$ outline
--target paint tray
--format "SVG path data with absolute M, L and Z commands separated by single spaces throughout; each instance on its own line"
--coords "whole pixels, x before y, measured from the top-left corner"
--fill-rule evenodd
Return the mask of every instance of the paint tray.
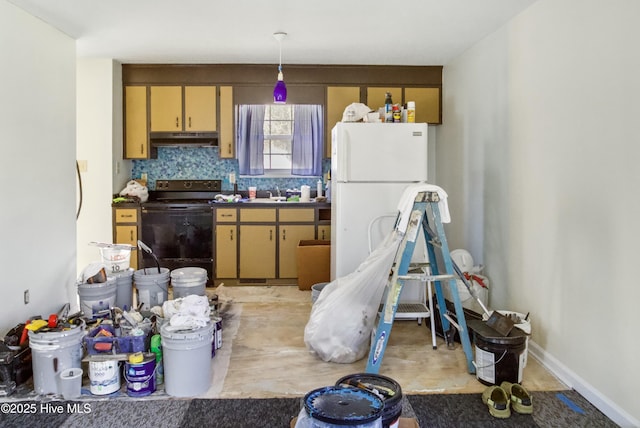
M 508 336 L 515 324 L 512 319 L 494 310 L 486 322 L 486 325 L 494 330 L 504 337 Z

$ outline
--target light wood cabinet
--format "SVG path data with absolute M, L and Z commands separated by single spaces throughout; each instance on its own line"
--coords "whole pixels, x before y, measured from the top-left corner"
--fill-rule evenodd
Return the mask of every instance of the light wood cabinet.
M 216 278 L 226 278 L 235 279 L 238 275 L 238 228 L 236 224 L 237 220 L 237 210 L 234 208 L 218 208 L 216 211 L 215 244 Z
M 268 279 L 276 277 L 276 225 L 248 225 L 240 224 L 240 278 L 263 278 Z
M 215 227 L 216 233 L 215 247 L 216 255 L 216 278 L 237 278 L 238 257 L 237 256 L 238 249 L 237 236 L 237 225 L 232 225 L 220 224 Z
M 113 208 L 113 219 L 114 223 L 113 242 L 117 244 L 128 244 L 137 248 L 138 234 L 138 221 L 139 217 L 137 208 Z M 131 255 L 130 262 L 130 267 L 136 269 L 138 268 L 138 254 L 137 250 L 133 250 Z
M 441 124 L 440 93 L 440 88 L 405 88 L 404 93 L 405 102 L 410 101 L 414 101 L 416 106 L 415 121 L 417 123 Z
M 329 225 L 320 225 L 318 226 L 318 230 L 317 239 L 320 240 L 331 240 L 331 226 Z
M 342 120 L 343 113 L 346 107 L 351 104 L 360 102 L 360 87 L 344 86 L 328 86 L 326 94 L 326 119 L 325 142 L 325 157 L 331 158 L 331 131 L 337 122 Z
M 296 256 L 298 244 L 300 240 L 314 240 L 315 228 L 314 224 L 308 225 L 293 225 L 279 225 L 279 250 L 278 254 L 279 266 L 279 278 L 297 278 L 297 260 Z
M 278 208 L 279 241 L 278 250 L 278 278 L 297 278 L 297 248 L 300 240 L 311 240 L 315 239 L 315 224 L 316 210 L 313 208 L 301 208 L 292 207 L 290 208 Z
M 219 140 L 219 152 L 220 158 L 235 158 L 235 153 L 234 119 L 235 115 L 233 97 L 233 88 L 229 86 L 221 86 L 219 94 L 220 119 Z
M 124 92 L 125 101 L 124 110 L 124 159 L 143 159 L 148 157 L 148 138 L 147 115 L 147 86 L 126 86 Z
M 217 109 L 216 86 L 150 86 L 150 118 L 152 132 L 174 132 L 187 131 L 196 132 L 217 130 Z

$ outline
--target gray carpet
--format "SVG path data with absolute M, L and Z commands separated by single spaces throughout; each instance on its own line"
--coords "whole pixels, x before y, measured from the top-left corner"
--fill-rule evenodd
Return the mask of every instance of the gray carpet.
M 68 427 L 88 428 L 131 427 L 142 428 L 151 427 L 209 427 L 222 428 L 289 427 L 292 419 L 298 415 L 301 407 L 301 398 L 249 399 L 120 399 L 111 399 L 70 401 L 40 400 L 1 402 L 0 427 Z M 403 417 L 416 417 L 421 427 L 559 427 L 593 427 L 604 428 L 617 426 L 575 391 L 569 390 L 560 392 L 537 392 L 533 393 L 534 415 L 520 415 L 513 412 L 511 417 L 503 420 L 492 417 L 481 400 L 480 394 L 444 394 L 410 395 L 403 397 Z

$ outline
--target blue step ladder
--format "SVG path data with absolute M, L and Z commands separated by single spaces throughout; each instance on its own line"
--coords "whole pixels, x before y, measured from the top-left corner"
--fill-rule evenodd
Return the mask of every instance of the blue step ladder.
M 471 345 L 462 304 L 459 297 L 454 268 L 441 219 L 438 203 L 440 199 L 437 192 L 426 191 L 417 193 L 405 234 L 399 245 L 384 296 L 384 302 L 379 318 L 377 329 L 372 340 L 366 369 L 367 373 L 378 374 L 389 339 L 392 327 L 398 308 L 401 293 L 406 280 L 418 280 L 429 283 L 433 282 L 435 286 L 436 298 L 444 334 L 448 346 L 453 347 L 453 335 L 447 334 L 453 324 L 458 331 L 467 362 L 468 373 L 475 374 L 475 368 Z M 423 229 L 429 262 L 425 268 L 424 264 L 417 272 L 412 266 L 411 261 L 420 229 Z M 453 301 L 457 323 L 448 316 L 442 288 L 444 281 L 449 287 Z M 435 249 L 439 247 L 445 271 L 441 276 L 439 273 Z M 431 307 L 431 317 L 435 316 Z

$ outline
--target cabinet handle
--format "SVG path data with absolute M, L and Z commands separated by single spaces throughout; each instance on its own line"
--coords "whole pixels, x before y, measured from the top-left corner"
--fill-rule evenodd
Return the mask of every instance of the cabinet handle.
M 141 143 L 141 149 L 140 153 L 141 155 L 144 154 L 144 143 Z
M 325 232 L 326 231 L 322 230 L 322 240 L 325 240 Z
M 286 239 L 286 229 L 283 229 L 283 233 L 282 238 L 284 242 Z
M 189 117 L 188 120 L 188 126 L 190 129 L 192 125 L 191 124 L 191 117 Z
M 133 242 L 134 240 L 134 234 L 132 229 L 130 232 L 130 241 Z
M 273 239 L 273 231 L 271 228 L 270 232 L 270 236 L 269 240 L 272 241 Z
M 176 117 L 176 128 L 179 128 L 179 117 Z
M 230 241 L 233 241 L 233 230 L 230 230 Z
M 124 218 L 131 218 L 134 216 L 131 214 L 122 214 L 121 217 Z
M 232 152 L 232 147 L 231 143 L 229 143 L 228 148 L 228 153 L 231 154 Z

